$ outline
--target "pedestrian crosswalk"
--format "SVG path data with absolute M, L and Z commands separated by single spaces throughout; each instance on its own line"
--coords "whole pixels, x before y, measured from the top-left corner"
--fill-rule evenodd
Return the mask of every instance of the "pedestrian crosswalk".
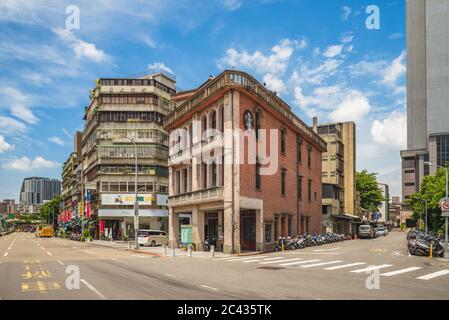
M 389 278 L 397 276 L 412 275 L 418 280 L 427 281 L 435 279 L 445 278 L 449 280 L 449 269 L 438 270 L 431 270 L 426 272 L 424 267 L 416 266 L 412 266 L 404 268 L 395 269 L 394 265 L 390 264 L 370 264 L 366 262 L 347 262 L 340 260 L 325 261 L 317 257 L 316 259 L 299 258 L 295 258 L 283 256 L 270 257 L 269 255 L 262 255 L 260 256 L 219 258 L 214 260 L 225 263 L 241 263 L 247 265 L 268 266 L 272 266 L 297 269 L 319 269 L 327 271 L 345 271 L 354 274 L 360 274 L 369 273 L 375 271 L 382 271 L 380 276 Z

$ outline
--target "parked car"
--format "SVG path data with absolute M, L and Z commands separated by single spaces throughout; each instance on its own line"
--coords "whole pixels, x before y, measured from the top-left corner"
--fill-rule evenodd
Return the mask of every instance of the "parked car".
M 372 239 L 376 237 L 376 233 L 372 225 L 361 225 L 359 228 L 359 237 L 362 238 L 367 238 Z
M 383 226 L 378 226 L 376 229 L 375 234 L 376 232 L 376 236 L 386 236 L 388 233 L 388 229 Z
M 150 246 L 152 247 L 164 245 L 168 244 L 168 239 L 167 234 L 165 231 L 157 230 L 139 230 L 138 233 L 138 244 L 142 246 Z

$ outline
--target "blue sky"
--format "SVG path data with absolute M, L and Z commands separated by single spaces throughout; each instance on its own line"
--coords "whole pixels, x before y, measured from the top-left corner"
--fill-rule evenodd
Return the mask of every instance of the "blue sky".
M 406 147 L 405 32 L 405 1 L 275 0 L 219 0 L 215 1 L 155 0 L 118 1 L 110 0 L 89 1 L 1 0 L 0 8 L 0 198 L 18 198 L 22 179 L 28 176 L 45 176 L 60 178 L 61 166 L 71 152 L 73 131 L 83 128 L 83 111 L 89 100 L 89 92 L 96 78 L 133 76 L 149 73 L 155 65 L 175 72 L 180 90 L 192 88 L 224 69 L 233 67 L 247 71 L 278 93 L 307 124 L 317 114 L 320 122 L 353 120 L 357 123 L 357 168 L 377 172 L 381 181 L 390 184 L 393 194 L 400 194 L 400 150 Z M 66 9 L 72 3 L 80 8 L 80 30 L 65 30 Z M 365 23 L 368 16 L 365 11 L 370 4 L 380 8 L 380 30 L 367 30 Z

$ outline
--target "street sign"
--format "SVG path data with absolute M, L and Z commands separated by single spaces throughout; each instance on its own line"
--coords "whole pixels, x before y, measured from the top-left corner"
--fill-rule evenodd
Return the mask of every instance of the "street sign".
M 440 206 L 443 213 L 449 213 L 449 198 L 444 198 L 440 200 Z
M 85 183 L 84 184 L 84 188 L 87 190 L 96 190 L 96 183 L 94 182 L 87 182 Z
M 190 225 L 182 225 L 181 228 L 181 243 L 184 244 L 192 244 L 192 226 Z

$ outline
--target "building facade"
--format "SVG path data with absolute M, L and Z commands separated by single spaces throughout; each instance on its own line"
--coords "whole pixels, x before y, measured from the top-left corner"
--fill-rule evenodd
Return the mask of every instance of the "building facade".
M 32 177 L 24 179 L 21 189 L 20 198 L 20 204 L 30 205 L 34 205 L 43 204 L 45 200 L 50 200 L 56 196 L 61 195 L 61 181 L 56 179 L 43 178 L 37 177 Z
M 324 231 L 345 234 L 353 234 L 352 221 L 358 217 L 356 187 L 356 126 L 354 122 L 336 123 L 317 125 L 317 120 L 315 117 L 314 122 L 314 127 L 316 131 L 327 143 L 327 151 L 322 154 L 323 200 L 322 199 L 323 226 Z
M 175 81 L 163 73 L 159 73 L 133 79 L 99 79 L 91 93 L 91 101 L 85 112 L 85 126 L 82 139 L 82 169 L 83 184 L 86 194 L 85 212 L 97 222 L 98 234 L 118 239 L 134 235 L 135 171 L 135 158 L 137 154 L 137 188 L 139 207 L 140 229 L 167 229 L 168 217 L 167 203 L 168 195 L 168 136 L 163 127 L 166 115 L 174 109 L 170 98 L 175 92 Z
M 382 196 L 383 196 L 385 200 L 379 205 L 378 209 L 378 213 L 375 213 L 373 219 L 374 221 L 382 223 L 389 223 L 390 221 L 389 213 L 390 211 L 389 187 L 387 184 L 379 183 L 378 186 L 379 188 L 382 192 Z
M 308 126 L 297 117 L 286 103 L 248 74 L 238 71 L 225 71 L 218 76 L 211 78 L 196 90 L 181 92 L 172 98 L 176 103 L 176 108 L 166 119 L 166 129 L 170 134 L 169 181 L 169 241 L 172 248 L 181 244 L 180 231 L 183 225 L 190 225 L 192 229 L 192 241 L 196 250 L 202 250 L 205 239 L 216 239 L 218 249 L 228 253 L 239 253 L 243 251 L 272 250 L 274 241 L 281 236 L 294 236 L 300 233 L 321 231 L 321 153 L 326 150 L 326 143 Z
M 401 151 L 402 163 L 402 186 L 403 200 L 408 200 L 412 194 L 419 190 L 423 177 L 434 173 L 435 168 L 424 165 L 425 161 L 436 165 L 445 166 L 449 161 L 449 116 L 447 102 L 449 98 L 449 40 L 449 2 L 445 0 L 407 0 L 407 130 L 407 150 Z

